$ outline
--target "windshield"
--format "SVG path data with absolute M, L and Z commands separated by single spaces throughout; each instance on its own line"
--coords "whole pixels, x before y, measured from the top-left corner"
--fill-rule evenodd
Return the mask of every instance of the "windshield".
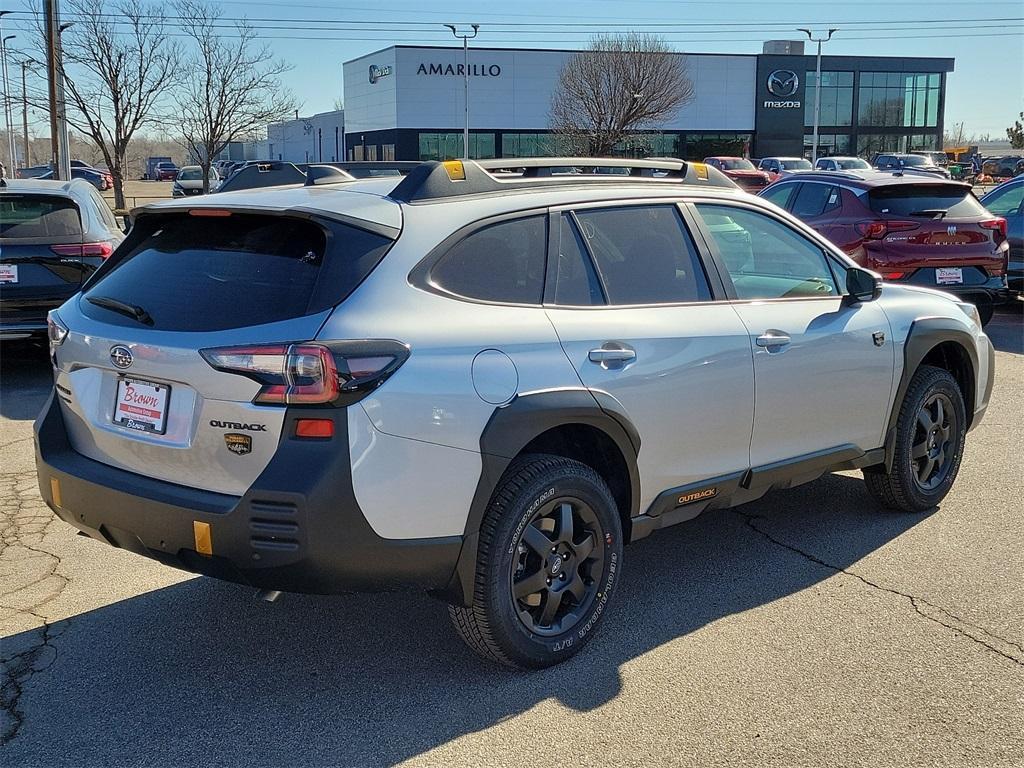
M 930 158 L 916 155 L 911 155 L 900 158 L 903 165 L 909 167 L 916 167 L 933 166 L 934 162 Z
M 194 168 L 186 168 L 181 170 L 178 175 L 178 180 L 182 180 L 195 181 L 202 180 L 202 170 L 199 166 Z M 210 179 L 213 179 L 217 178 L 216 173 L 212 168 L 210 174 Z
M 780 160 L 781 167 L 786 170 L 808 170 L 812 169 L 812 165 L 808 160 L 802 159 L 786 159 L 784 160 Z
M 859 158 L 849 158 L 836 161 L 838 167 L 843 170 L 864 169 L 870 169 L 871 167 L 867 161 Z
M 723 170 L 755 170 L 754 166 L 749 160 L 742 158 L 724 158 L 719 161 Z

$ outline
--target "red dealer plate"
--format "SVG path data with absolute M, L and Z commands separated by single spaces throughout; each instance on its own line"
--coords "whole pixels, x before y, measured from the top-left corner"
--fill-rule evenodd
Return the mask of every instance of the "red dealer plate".
M 113 422 L 121 426 L 140 431 L 158 434 L 164 434 L 166 427 L 167 406 L 170 390 L 169 386 L 136 379 L 120 378 L 118 383 Z

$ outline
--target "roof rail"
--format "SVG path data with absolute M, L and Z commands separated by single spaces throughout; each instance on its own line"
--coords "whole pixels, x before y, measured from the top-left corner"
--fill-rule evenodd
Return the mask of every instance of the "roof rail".
M 344 182 L 356 180 L 354 176 L 336 167 L 329 165 L 308 165 L 305 169 L 306 178 L 303 186 L 314 186 L 319 184 Z
M 649 183 L 670 183 L 736 189 L 736 184 L 715 168 L 699 163 L 690 163 L 677 159 L 639 159 L 575 157 L 552 157 L 548 158 L 520 158 L 477 160 L 453 160 L 442 162 L 424 162 L 414 169 L 390 192 L 390 197 L 400 202 L 426 202 L 460 196 L 531 189 L 540 187 L 608 183 L 616 184 Z M 498 176 L 493 172 L 505 170 L 520 171 L 514 176 Z

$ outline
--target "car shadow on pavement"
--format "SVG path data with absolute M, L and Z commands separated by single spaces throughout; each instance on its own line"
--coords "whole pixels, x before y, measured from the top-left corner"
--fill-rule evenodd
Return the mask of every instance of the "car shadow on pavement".
M 46 345 L 21 342 L 1 342 L 0 347 L 0 417 L 16 420 L 34 420 L 40 411 L 53 385 L 52 371 Z
M 627 547 L 617 602 L 592 643 L 575 658 L 557 668 L 531 673 L 515 672 L 480 661 L 457 639 L 441 603 L 417 594 L 316 596 L 285 595 L 274 605 L 257 601 L 250 589 L 201 577 L 54 623 L 48 631 L 56 657 L 24 686 L 19 704 L 26 720 L 7 748 L 9 764 L 90 765 L 392 765 L 470 733 L 490 728 L 550 697 L 575 710 L 591 710 L 615 698 L 622 688 L 620 666 L 663 644 L 672 642 L 724 617 L 762 606 L 817 584 L 836 572 L 854 563 L 928 517 L 881 512 L 857 476 L 829 475 L 806 486 L 776 493 L 737 510 L 713 512 Z M 15 647 L 29 641 L 28 632 L 4 639 Z M 708 648 L 706 664 L 715 665 L 714 649 Z M 775 543 L 759 531 L 770 530 Z
M 1024 301 L 1016 300 L 1011 303 L 998 309 L 992 319 L 984 329 L 991 340 L 996 350 L 1017 354 L 1024 354 Z

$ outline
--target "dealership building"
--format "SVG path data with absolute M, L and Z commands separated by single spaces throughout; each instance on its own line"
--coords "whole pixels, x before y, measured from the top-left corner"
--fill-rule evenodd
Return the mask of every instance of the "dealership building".
M 621 154 L 670 156 L 692 159 L 709 155 L 788 156 L 810 155 L 815 98 L 815 56 L 804 55 L 802 42 L 774 41 L 766 43 L 762 54 L 682 54 L 695 97 L 658 128 L 634 135 L 620 147 Z M 457 47 L 392 46 L 344 63 L 344 157 L 349 160 L 423 160 L 461 157 L 463 152 L 464 100 L 463 50 Z M 869 156 L 877 152 L 941 148 L 946 79 L 955 66 L 952 58 L 822 56 L 819 154 L 853 154 Z M 550 132 L 550 108 L 563 64 L 577 52 L 566 50 L 469 48 L 470 157 L 486 158 L 557 154 L 557 142 Z M 333 151 L 315 159 L 326 161 Z

